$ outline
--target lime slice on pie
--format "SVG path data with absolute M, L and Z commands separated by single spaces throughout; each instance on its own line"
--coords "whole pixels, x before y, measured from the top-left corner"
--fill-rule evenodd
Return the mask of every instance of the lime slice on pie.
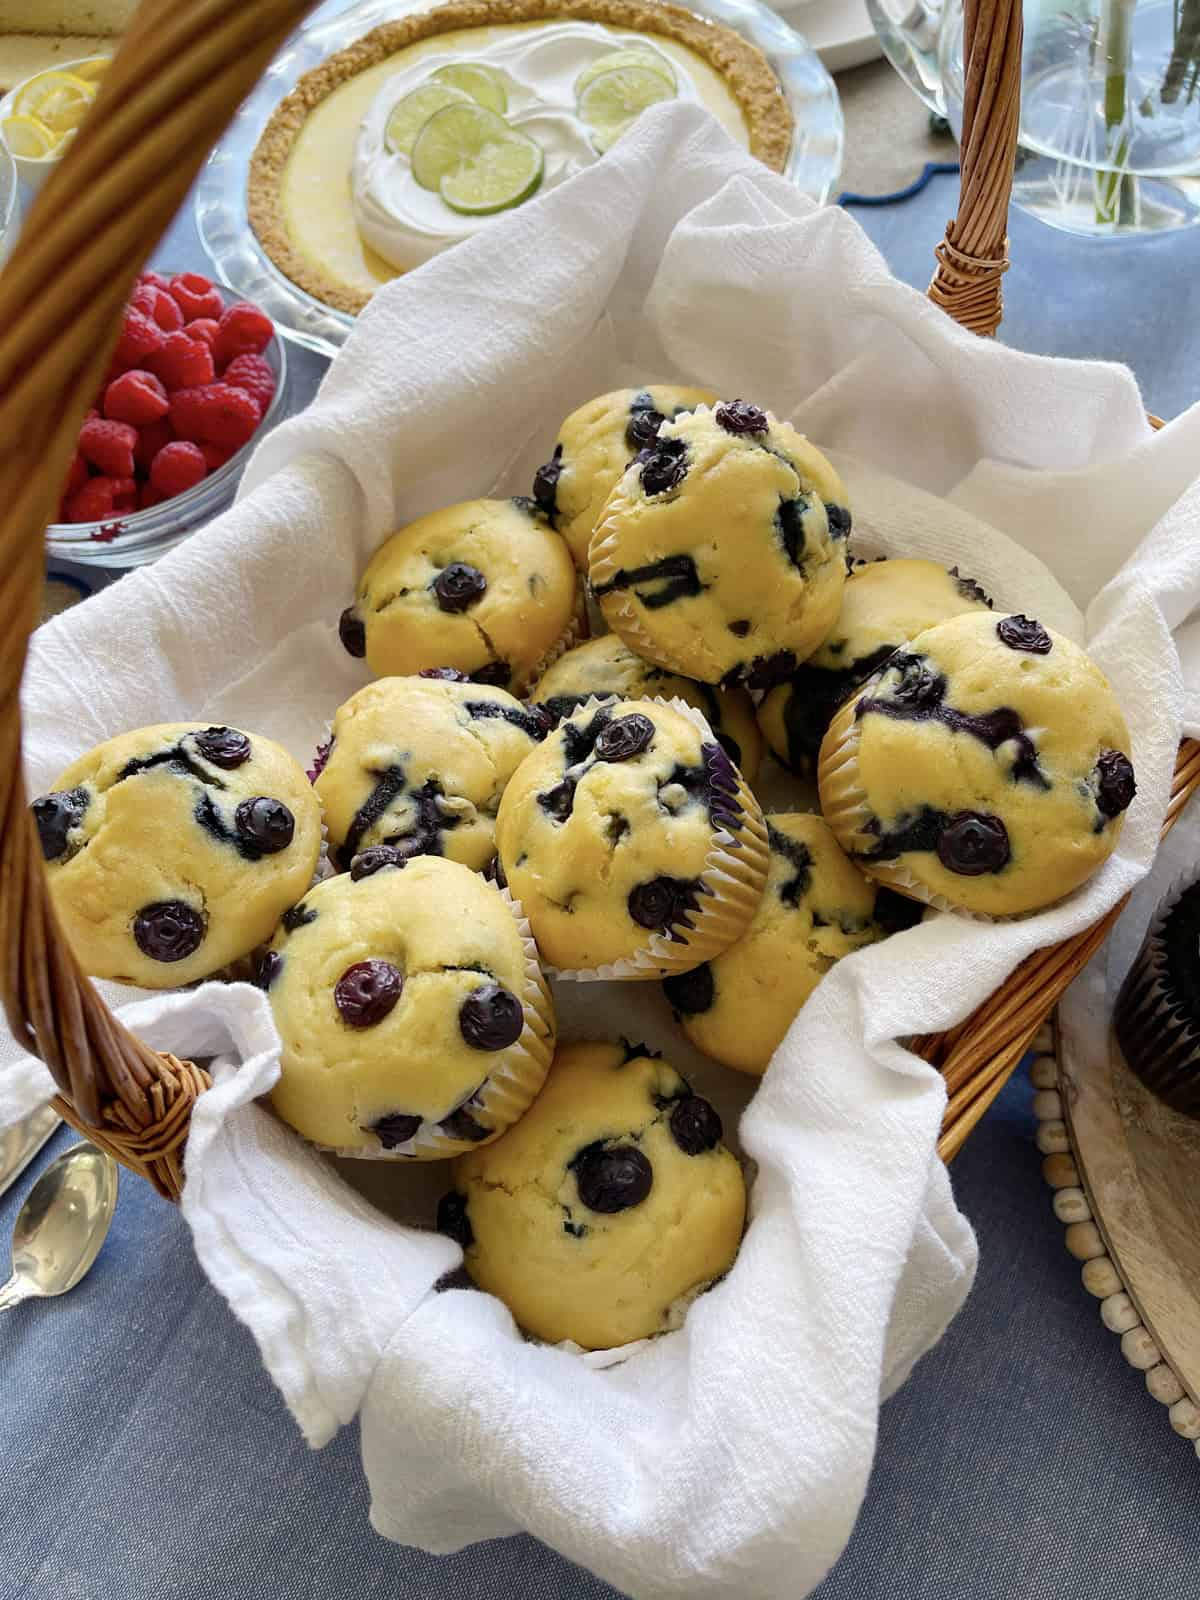
M 594 80 L 607 72 L 631 66 L 637 66 L 657 73 L 675 90 L 678 84 L 674 70 L 667 58 L 649 47 L 630 47 L 610 52 L 600 57 L 581 72 L 575 82 L 574 88 L 577 100 Z
M 422 128 L 412 150 L 412 172 L 418 184 L 437 193 L 453 210 L 469 215 L 488 215 L 517 205 L 535 193 L 543 174 L 543 151 L 531 138 L 509 126 L 502 118 L 476 103 L 448 105 L 435 113 Z
M 59 139 L 48 127 L 35 117 L 27 115 L 14 115 L 6 118 L 0 126 L 6 144 L 12 156 L 34 160 L 44 159 L 52 155 Z
M 440 110 L 453 105 L 472 105 L 472 99 L 464 90 L 449 84 L 429 81 L 407 94 L 392 109 L 385 128 L 385 145 L 392 152 L 410 156 L 419 133 L 432 116 Z
M 591 129 L 593 145 L 599 153 L 604 153 L 649 105 L 675 97 L 675 89 L 657 72 L 636 63 L 605 72 L 595 77 L 578 97 L 578 113 Z
M 449 85 L 462 91 L 487 109 L 502 115 L 507 109 L 507 95 L 502 75 L 485 65 L 466 62 L 448 64 L 437 69 L 432 75 L 434 80 Z

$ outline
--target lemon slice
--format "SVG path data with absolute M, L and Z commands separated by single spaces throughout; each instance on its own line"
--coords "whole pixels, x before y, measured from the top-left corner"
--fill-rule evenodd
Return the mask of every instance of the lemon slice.
M 464 90 L 445 83 L 436 83 L 431 81 L 410 92 L 398 102 L 389 115 L 385 130 L 385 144 L 390 151 L 410 156 L 419 133 L 432 116 L 441 109 L 454 105 L 473 105 L 472 98 Z
M 495 70 L 483 64 L 464 62 L 447 64 L 433 72 L 433 79 L 461 90 L 483 107 L 502 115 L 507 109 L 507 94 L 502 76 Z
M 593 144 L 599 153 L 606 151 L 649 105 L 675 97 L 675 90 L 657 72 L 634 63 L 600 74 L 584 89 L 578 100 L 578 113 L 591 129 Z
M 657 73 L 675 90 L 677 86 L 677 79 L 671 63 L 657 51 L 648 46 L 621 49 L 605 54 L 583 70 L 576 79 L 574 88 L 577 99 L 594 80 L 607 72 L 630 66 L 638 66 Z
M 77 63 L 71 69 L 73 75 L 78 78 L 93 82 L 102 77 L 111 63 L 111 56 L 101 56 Z
M 35 117 L 24 115 L 14 115 L 6 118 L 0 126 L 6 144 L 12 156 L 34 160 L 45 159 L 53 154 L 58 141 L 54 133 Z
M 96 91 L 95 85 L 67 72 L 52 70 L 39 74 L 23 86 L 15 96 L 13 106 L 15 115 L 35 118 L 55 134 L 60 135 L 79 125 L 90 106 Z
M 412 170 L 418 184 L 439 194 L 450 208 L 467 215 L 488 215 L 513 207 L 533 195 L 541 181 L 544 163 L 542 150 L 531 138 L 509 126 L 502 118 L 478 104 L 450 105 L 436 112 L 422 129 L 412 151 Z

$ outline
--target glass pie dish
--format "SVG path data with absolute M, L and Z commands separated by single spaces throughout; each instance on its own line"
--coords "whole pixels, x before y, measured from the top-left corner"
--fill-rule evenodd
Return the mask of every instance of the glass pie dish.
M 327 18 L 320 14 L 290 40 L 241 109 L 206 165 L 196 188 L 195 215 L 199 234 L 218 276 L 235 291 L 263 306 L 285 336 L 324 354 L 333 354 L 346 340 L 355 320 L 351 313 L 335 309 L 298 286 L 272 262 L 249 223 L 246 182 L 250 161 L 266 124 L 279 103 L 301 76 L 381 23 L 430 9 L 429 0 L 361 0 Z M 837 91 L 830 75 L 804 38 L 760 0 L 694 0 L 686 9 L 737 32 L 763 52 L 777 77 L 794 120 L 794 133 L 783 175 L 819 204 L 827 200 L 841 170 L 844 128 Z

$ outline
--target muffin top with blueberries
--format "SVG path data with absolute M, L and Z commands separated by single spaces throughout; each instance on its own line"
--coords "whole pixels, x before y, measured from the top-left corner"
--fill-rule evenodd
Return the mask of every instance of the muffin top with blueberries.
M 586 706 L 562 723 L 518 768 L 501 801 L 496 830 L 497 851 L 509 888 L 521 903 L 545 962 L 567 973 L 607 966 L 657 948 L 656 935 L 669 947 L 662 956 L 671 966 L 696 964 L 716 938 L 730 943 L 752 915 L 766 866 L 760 811 L 728 758 L 707 729 L 662 702 L 637 700 Z M 718 850 L 736 859 L 718 881 L 709 858 Z
M 595 697 L 682 699 L 703 714 L 723 749 L 749 782 L 755 781 L 761 761 L 763 741 L 756 722 L 754 705 L 748 692 L 740 688 L 720 689 L 672 674 L 638 656 L 615 634 L 604 634 L 574 647 L 553 663 L 530 691 L 530 699 L 558 722 Z
M 822 809 L 842 844 L 870 874 L 922 900 L 995 916 L 1031 911 L 1053 903 L 1081 884 L 1114 851 L 1135 788 L 1128 730 L 1107 679 L 1079 646 L 1024 616 L 970 612 L 920 633 L 886 663 L 837 714 L 822 746 L 819 778 Z
M 549 1342 L 570 1340 L 589 1350 L 619 1346 L 677 1326 L 688 1300 L 729 1269 L 737 1252 L 745 1219 L 745 1188 L 740 1165 L 723 1143 L 721 1118 L 670 1065 L 638 1046 L 591 1042 L 561 1046 L 540 1095 L 527 1114 L 496 1143 L 464 1156 L 455 1166 L 455 1187 L 439 1205 L 438 1225 L 464 1247 L 466 1267 L 478 1285 L 503 1300 L 525 1331 Z
M 32 806 L 56 909 L 80 964 L 89 975 L 154 988 L 179 987 L 216 973 L 269 937 L 281 915 L 311 884 L 321 848 L 321 808 L 303 771 L 285 750 L 270 740 L 229 727 L 179 723 L 145 727 L 113 738 L 79 757 Z
M 332 859 L 345 871 L 360 852 L 374 846 L 391 846 L 403 855 L 440 854 L 480 871 L 493 857 L 495 817 L 503 790 L 516 767 L 551 728 L 547 713 L 521 703 L 505 691 L 447 677 L 382 678 L 362 688 L 338 709 L 315 786 L 324 809 Z
M 758 407 L 736 399 L 697 409 L 661 426 L 653 443 L 638 454 L 614 490 L 589 547 L 589 580 L 607 622 L 637 653 L 674 672 L 708 683 L 743 681 L 760 689 L 781 681 L 821 643 L 836 621 L 845 577 L 845 539 L 851 525 L 844 490 L 831 464 L 796 430 Z
M 550 652 L 561 645 L 572 626 L 577 606 L 577 578 L 568 550 L 532 499 L 476 500 L 453 505 L 420 518 L 393 534 L 373 556 L 362 576 L 354 603 L 342 613 L 338 631 L 349 654 L 364 657 L 376 676 L 406 676 L 434 667 L 456 668 L 475 681 L 520 692 Z
M 860 564 L 849 572 L 843 591 L 838 621 L 816 652 L 788 680 L 771 691 L 757 708 L 760 725 L 774 754 L 795 772 L 806 774 L 815 769 L 821 741 L 838 706 L 898 648 L 917 633 L 967 611 L 991 609 L 991 602 L 978 583 L 932 561 L 908 559 L 889 559 Z
M 825 973 L 842 957 L 920 920 L 923 907 L 871 881 L 845 856 L 824 819 L 812 813 L 781 813 L 766 816 L 771 862 L 764 893 L 750 927 L 734 945 L 692 971 L 664 980 L 663 989 L 690 1041 L 704 1054 L 728 1066 L 753 1075 L 762 1075 L 798 1012 Z
M 601 395 L 572 412 L 562 424 L 553 454 L 535 476 L 533 494 L 565 540 L 577 565 L 586 572 L 590 538 L 610 493 L 636 454 L 653 443 L 661 424 L 701 404 L 713 404 L 717 397 L 705 389 L 654 384 L 640 389 L 623 389 Z
M 544 986 L 509 906 L 495 887 L 460 864 L 431 857 L 389 861 L 385 847 L 360 855 L 352 872 L 323 881 L 289 911 L 259 966 L 259 982 L 269 997 L 282 1044 L 281 1076 L 270 1097 L 277 1113 L 308 1140 L 350 1155 L 425 1159 L 449 1156 L 494 1137 L 523 1111 L 543 1081 L 553 1048 L 553 1012 Z

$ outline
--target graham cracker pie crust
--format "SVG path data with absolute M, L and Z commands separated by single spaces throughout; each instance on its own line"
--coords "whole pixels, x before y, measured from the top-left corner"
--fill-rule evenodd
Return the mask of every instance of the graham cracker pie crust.
M 302 76 L 274 112 L 260 138 L 250 162 L 247 194 L 249 222 L 268 256 L 285 275 L 314 298 L 335 309 L 356 315 L 371 297 L 343 283 L 294 250 L 286 225 L 281 204 L 282 174 L 309 112 L 343 83 L 419 41 L 454 30 L 541 21 L 589 21 L 671 39 L 693 51 L 721 75 L 740 108 L 747 124 L 750 152 L 774 170 L 783 171 L 791 146 L 794 123 L 776 74 L 760 50 L 730 30 L 662 0 L 454 0 L 433 10 L 383 24 Z

